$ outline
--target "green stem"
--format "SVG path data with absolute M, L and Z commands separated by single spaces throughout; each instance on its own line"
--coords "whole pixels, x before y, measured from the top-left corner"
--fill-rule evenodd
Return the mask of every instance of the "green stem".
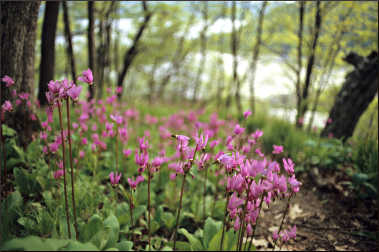
M 289 207 L 291 198 L 292 198 L 293 194 L 293 191 L 288 199 L 287 205 L 284 213 L 283 216 L 279 229 L 278 234 L 279 235 L 282 229 L 285 217 L 286 217 Z M 274 246 L 272 251 L 274 251 L 276 244 L 279 239 L 278 237 L 278 239 L 274 241 Z
M 150 193 L 150 185 L 151 179 L 150 168 L 148 164 L 148 168 L 148 199 L 148 237 L 149 249 L 150 252 L 151 248 L 151 220 L 150 222 L 151 214 L 151 210 Z
M 206 164 L 205 169 L 205 173 L 204 188 L 203 203 L 203 219 L 205 223 L 206 211 L 206 189 L 207 177 L 207 173 L 208 167 Z
M 228 194 L 227 185 L 226 183 L 225 190 L 225 196 L 227 199 L 226 201 L 224 213 L 223 228 L 221 240 L 220 247 L 220 251 L 224 250 L 223 249 L 223 244 L 225 229 L 227 213 L 227 207 L 230 199 L 230 195 Z
M 248 225 L 245 222 L 245 218 L 247 209 L 247 205 L 249 198 L 250 187 L 253 180 L 252 179 L 249 183 L 246 191 L 247 195 L 245 200 L 245 204 L 243 210 L 243 216 L 241 226 L 242 230 L 241 237 L 239 242 L 238 250 L 240 251 L 242 247 L 244 234 L 245 232 L 245 224 Z
M 115 159 L 116 165 L 116 172 L 118 172 L 118 151 L 119 153 L 118 148 L 118 134 L 117 136 L 118 132 L 118 126 L 116 126 L 116 135 L 115 142 L 116 140 L 115 147 L 115 153 L 116 161 Z
M 176 226 L 174 232 L 174 242 L 173 249 L 175 252 L 176 248 L 176 244 L 177 232 L 179 221 L 180 213 L 182 206 L 182 200 L 184 188 L 185 180 L 187 173 L 184 173 L 182 183 L 180 198 L 179 203 L 179 207 L 177 215 L 176 224 Z
M 71 239 L 71 233 L 69 217 L 68 204 L 67 194 L 66 177 L 65 155 L 65 147 L 63 131 L 63 125 L 62 118 L 61 105 L 60 101 L 58 101 L 58 105 L 59 119 L 61 131 L 62 149 L 62 154 L 63 158 L 62 163 L 63 161 L 64 180 L 64 190 L 65 202 L 66 218 L 67 222 L 68 232 L 69 239 Z
M 130 211 L 131 227 L 133 227 L 133 207 L 134 209 L 133 200 L 133 189 L 130 188 L 131 192 L 129 200 Z
M 258 218 L 259 220 L 260 213 L 262 206 L 264 195 L 262 194 L 260 203 L 259 207 L 258 214 L 255 224 L 253 228 L 253 231 L 249 244 L 248 250 L 249 252 L 252 244 L 253 238 L 255 234 L 256 229 L 258 222 Z M 246 249 L 246 245 L 245 247 L 244 251 Z
M 67 97 L 66 100 L 67 121 L 68 134 L 69 152 L 70 161 L 71 175 L 72 195 L 72 200 L 74 219 L 74 226 L 76 234 L 76 240 L 80 239 L 79 238 L 76 210 L 75 199 L 74 180 L 74 170 L 73 166 L 72 149 L 71 137 L 70 122 L 70 116 L 69 101 L 69 97 Z

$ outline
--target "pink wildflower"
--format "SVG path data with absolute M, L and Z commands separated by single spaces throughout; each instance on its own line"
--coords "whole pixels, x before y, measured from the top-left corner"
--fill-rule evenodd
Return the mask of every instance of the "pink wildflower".
M 123 118 L 122 116 L 116 115 L 110 115 L 110 118 L 118 124 L 122 124 Z
M 111 183 L 113 186 L 118 184 L 120 179 L 122 175 L 120 172 L 119 175 L 116 171 L 116 173 L 112 172 L 109 175 L 109 176 Z
M 8 112 L 12 111 L 13 107 L 10 101 L 8 100 L 6 100 L 2 106 L 3 111 L 8 111 Z
M 237 135 L 238 135 L 244 132 L 245 128 L 242 127 L 238 124 L 237 123 L 234 129 L 234 133 Z
M 272 153 L 275 154 L 281 154 L 279 153 L 283 152 L 283 146 L 281 146 L 273 145 L 274 150 L 273 151 Z
M 245 113 L 243 114 L 245 119 L 246 119 L 253 113 L 249 110 L 245 111 L 247 112 L 243 112 Z
M 251 136 L 255 139 L 257 140 L 258 139 L 263 135 L 263 131 L 259 130 L 256 130 Z
M 60 170 L 55 171 L 53 175 L 55 179 L 58 179 L 64 175 L 64 170 L 62 169 L 58 169 Z
M 129 178 L 127 179 L 130 186 L 133 190 L 135 190 L 139 183 L 143 182 L 144 181 L 144 177 L 141 175 L 139 175 L 134 182 L 133 179 Z
M 93 75 L 91 70 L 89 69 L 87 70 L 82 72 L 82 76 L 78 77 L 78 81 L 79 79 L 80 81 L 88 83 L 90 85 L 94 84 L 93 83 Z
M 10 77 L 7 75 L 5 75 L 2 79 L 2 81 L 6 83 L 6 87 L 9 87 L 13 85 L 14 84 L 14 80 Z
M 128 150 L 123 150 L 123 153 L 126 158 L 129 157 L 132 152 L 132 150 L 130 149 L 126 149 Z
M 77 86 L 73 85 L 69 90 L 68 88 L 67 94 L 73 101 L 77 101 L 81 91 L 82 90 L 82 86 Z

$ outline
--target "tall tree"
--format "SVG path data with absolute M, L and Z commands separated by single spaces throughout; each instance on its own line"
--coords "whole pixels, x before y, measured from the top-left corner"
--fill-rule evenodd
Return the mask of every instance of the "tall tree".
M 137 49 L 140 40 L 143 34 L 143 33 L 147 26 L 152 15 L 152 12 L 149 11 L 147 7 L 146 1 L 142 1 L 142 4 L 144 12 L 144 20 L 140 27 L 139 28 L 137 33 L 133 40 L 132 46 L 127 51 L 124 56 L 124 63 L 122 69 L 119 73 L 118 75 L 117 86 L 119 87 L 123 87 L 123 83 L 126 75 L 134 59 L 138 52 Z M 121 99 L 123 91 L 122 93 L 118 93 L 118 98 Z
M 208 19 L 208 2 L 204 0 L 203 5 L 202 13 L 203 19 L 203 28 L 201 32 L 200 33 L 200 45 L 201 57 L 200 62 L 196 76 L 194 86 L 192 99 L 192 103 L 196 102 L 198 94 L 199 89 L 201 85 L 201 79 L 204 69 L 206 61 L 207 38 L 206 34 L 209 26 Z
M 264 1 L 260 9 L 259 14 L 257 28 L 257 37 L 256 41 L 254 45 L 253 52 L 251 70 L 250 91 L 250 108 L 254 115 L 255 109 L 255 102 L 254 85 L 256 74 L 256 70 L 260 51 L 260 47 L 262 43 L 262 35 L 264 16 L 265 10 L 267 5 L 267 1 Z
M 240 81 L 238 77 L 238 66 L 237 49 L 239 41 L 238 42 L 236 27 L 235 21 L 236 17 L 236 3 L 234 0 L 232 3 L 232 35 L 231 46 L 233 58 L 233 82 L 232 87 L 234 87 L 235 91 L 235 98 L 237 110 L 239 114 L 242 114 L 242 107 L 240 95 Z
M 97 86 L 98 90 L 97 91 L 97 98 L 100 99 L 102 98 L 104 82 L 109 80 L 108 75 L 109 71 L 110 59 L 111 30 L 112 24 L 111 14 L 114 10 L 115 5 L 116 1 L 112 1 L 106 10 L 104 7 L 105 14 L 101 11 L 100 15 L 99 26 L 98 38 L 99 43 L 97 53 L 97 71 L 98 75 Z
M 224 51 L 224 43 L 225 37 L 224 33 L 220 33 L 219 35 L 219 39 L 218 43 L 219 49 L 220 54 L 218 58 L 218 64 L 219 62 L 217 69 L 219 69 L 218 74 L 216 97 L 217 103 L 217 107 L 220 107 L 221 103 L 222 95 L 224 88 L 225 82 L 224 63 L 223 57 Z M 226 17 L 227 3 L 223 2 L 221 14 L 222 19 Z
M 308 109 L 308 102 L 309 104 L 308 97 L 309 91 L 312 83 L 311 82 L 313 67 L 315 63 L 316 49 L 320 32 L 322 20 L 321 10 L 320 5 L 320 1 L 318 0 L 316 4 L 315 25 L 315 30 L 312 42 L 312 45 L 310 54 L 308 58 L 304 85 L 301 96 L 300 107 L 298 111 L 297 112 L 297 117 L 296 126 L 300 128 L 302 127 L 303 123 L 301 123 L 299 119 L 304 117 L 304 116 Z
M 1 76 L 7 75 L 13 78 L 15 82 L 15 86 L 17 93 L 27 92 L 32 93 L 31 87 L 33 87 L 34 77 L 34 53 L 36 36 L 38 13 L 40 1 L 31 1 L 29 2 L 1 2 L 1 25 L 0 30 L 1 44 L 0 48 L 1 58 Z M 18 132 L 18 140 L 21 145 L 25 147 L 31 142 L 33 133 L 39 130 L 40 127 L 38 119 L 34 121 L 31 116 L 34 112 L 25 103 L 15 106 L 12 112 L 5 113 L 5 124 L 14 129 Z M 13 103 L 15 99 L 10 93 L 9 88 L 6 88 L 5 85 L 0 85 L 0 102 L 2 105 L 5 100 L 9 100 Z
M 307 127 L 307 131 L 310 132 L 312 128 L 314 118 L 318 105 L 321 94 L 326 87 L 327 87 L 336 62 L 336 58 L 339 53 L 341 49 L 341 42 L 344 36 L 347 32 L 347 29 L 345 21 L 352 13 L 353 7 L 350 7 L 346 13 L 340 17 L 341 23 L 337 26 L 337 30 L 332 42 L 327 51 L 324 55 L 322 63 L 323 67 L 321 72 L 317 89 L 315 95 L 315 97 L 311 111 L 311 116 Z
M 300 111 L 301 105 L 301 81 L 302 61 L 302 57 L 303 37 L 304 21 L 304 17 L 305 1 L 300 1 L 299 14 L 299 24 L 298 37 L 297 58 L 297 63 L 298 65 L 296 71 L 295 69 L 296 75 L 296 81 L 295 85 L 296 91 L 296 105 L 297 111 Z M 298 123 L 299 121 L 299 112 L 296 118 L 296 122 Z
M 42 30 L 41 45 L 41 57 L 40 70 L 39 89 L 38 98 L 41 105 L 47 105 L 46 93 L 48 89 L 47 85 L 49 81 L 54 79 L 55 57 L 55 43 L 57 23 L 58 18 L 59 6 L 60 2 L 51 1 L 47 1 L 45 7 L 45 11 Z
M 360 117 L 374 98 L 378 90 L 378 78 L 379 60 L 377 51 L 373 51 L 369 56 L 363 57 L 353 52 L 348 54 L 344 59 L 347 63 L 354 65 L 354 70 L 347 75 L 344 83 L 340 91 L 336 97 L 334 104 L 329 114 L 331 121 L 325 125 L 325 127 L 321 133 L 321 136 L 332 136 L 341 139 L 345 141 L 352 136 L 356 125 L 358 122 Z
M 183 60 L 184 61 L 190 50 L 185 50 L 184 45 L 185 39 L 194 20 L 195 16 L 193 13 L 189 18 L 183 33 L 182 34 L 178 41 L 175 52 L 172 57 L 171 62 L 172 66 L 160 82 L 159 88 L 156 96 L 163 100 L 164 97 L 165 89 L 169 82 L 172 77 L 178 75 L 179 70 L 182 65 Z
M 73 50 L 72 37 L 70 26 L 69 12 L 68 11 L 67 3 L 66 1 L 62 1 L 63 12 L 64 26 L 65 35 L 67 43 L 67 47 L 66 48 L 68 57 L 70 61 L 70 66 L 72 78 L 73 81 L 77 80 L 76 79 L 76 74 L 75 59 Z
M 95 59 L 95 49 L 94 28 L 94 16 L 95 2 L 93 1 L 88 1 L 87 9 L 88 13 L 88 28 L 87 32 L 88 48 L 88 63 L 89 67 L 93 72 L 95 81 L 97 78 L 96 74 Z M 88 99 L 90 100 L 95 97 L 95 85 L 89 85 L 89 95 Z

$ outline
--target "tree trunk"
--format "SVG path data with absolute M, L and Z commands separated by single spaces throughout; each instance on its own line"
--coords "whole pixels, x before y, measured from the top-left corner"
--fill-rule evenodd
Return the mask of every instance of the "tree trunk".
M 94 28 L 94 14 L 95 2 L 89 0 L 87 8 L 88 12 L 88 21 L 89 21 L 87 34 L 88 44 L 88 63 L 89 67 L 93 72 L 95 81 L 96 83 L 96 78 L 95 55 L 95 49 Z M 90 100 L 95 97 L 95 85 L 88 85 L 89 91 L 89 95 L 88 99 Z
M 148 82 L 149 91 L 148 96 L 147 94 L 149 104 L 152 104 L 153 100 L 154 91 L 155 87 L 155 75 L 158 65 L 158 61 L 157 57 L 154 61 L 150 75 L 150 78 Z
M 69 13 L 68 10 L 67 3 L 66 1 L 62 1 L 63 13 L 64 22 L 64 26 L 65 34 L 67 42 L 67 53 L 68 57 L 70 60 L 70 67 L 71 71 L 72 79 L 75 83 L 76 79 L 76 71 L 74 54 L 73 50 L 72 37 L 70 27 Z
M 237 110 L 239 114 L 242 114 L 242 108 L 240 94 L 240 81 L 239 83 L 237 68 L 238 70 L 237 47 L 238 41 L 237 37 L 237 33 L 235 25 L 236 13 L 236 3 L 234 0 L 232 3 L 232 35 L 231 46 L 233 57 L 233 83 L 232 85 L 235 89 L 235 98 Z
M 311 86 L 311 80 L 313 68 L 315 61 L 316 48 L 317 46 L 319 35 L 321 27 L 322 18 L 321 16 L 320 1 L 318 0 L 316 4 L 315 28 L 315 31 L 312 43 L 311 52 L 309 56 L 307 66 L 304 86 L 301 98 L 300 106 L 300 110 L 297 111 L 297 117 L 295 118 L 304 118 L 304 116 L 308 109 L 308 93 Z M 297 120 L 296 125 L 298 128 L 302 128 L 303 124 L 298 121 L 300 120 Z
M 39 1 L 29 2 L 1 2 L 1 27 L 0 31 L 1 39 L 1 76 L 7 75 L 13 78 L 15 82 L 14 87 L 17 91 L 17 93 L 24 92 L 30 93 L 34 80 L 34 53 L 38 14 L 40 3 Z M 34 114 L 31 108 L 28 108 L 24 102 L 19 105 L 15 105 L 9 90 L 5 85 L 1 85 L 1 90 L 0 101 L 2 105 L 5 100 L 10 100 L 14 106 L 13 111 L 5 113 L 5 124 L 14 129 L 18 132 L 18 141 L 24 148 L 32 141 L 33 133 L 40 129 L 40 125 L 38 120 L 32 120 L 30 115 Z
M 353 8 L 350 8 L 346 14 L 342 17 L 341 22 L 340 29 L 338 33 L 332 43 L 329 47 L 329 50 L 325 54 L 325 59 L 323 64 L 324 66 L 321 75 L 318 88 L 317 89 L 314 103 L 311 112 L 311 116 L 308 125 L 307 131 L 310 132 L 313 124 L 315 113 L 317 109 L 320 96 L 323 91 L 328 84 L 335 65 L 335 60 L 337 56 L 341 49 L 341 41 L 343 37 L 346 33 L 346 28 L 344 25 L 344 21 L 349 17 L 352 12 Z M 333 48 L 337 45 L 336 49 Z
M 299 16 L 299 23 L 298 40 L 297 55 L 298 67 L 296 73 L 296 81 L 295 85 L 296 91 L 296 107 L 297 111 L 300 111 L 302 98 L 301 95 L 301 81 L 302 61 L 302 54 L 303 38 L 304 18 L 305 1 L 300 1 Z M 296 127 L 300 127 L 299 114 L 300 113 L 297 113 L 296 118 Z
M 177 45 L 176 50 L 171 61 L 172 63 L 172 70 L 167 73 L 162 79 L 160 83 L 159 88 L 157 93 L 157 97 L 161 99 L 164 99 L 165 89 L 168 84 L 169 83 L 172 76 L 178 75 L 179 69 L 188 54 L 189 50 L 183 53 L 183 50 L 185 38 L 188 35 L 189 29 L 195 17 L 193 13 L 189 19 L 184 31 L 179 40 Z
M 43 106 L 47 104 L 46 94 L 47 90 L 47 85 L 50 81 L 54 79 L 55 57 L 55 37 L 57 29 L 57 25 L 59 8 L 59 2 L 46 2 L 45 11 L 45 15 L 43 21 L 42 29 L 41 46 L 41 62 L 39 70 L 39 86 L 38 99 L 41 105 Z
M 118 87 L 122 87 L 123 85 L 124 80 L 129 69 L 135 57 L 138 53 L 137 48 L 144 31 L 146 28 L 151 18 L 152 14 L 147 8 L 147 5 L 145 1 L 142 1 L 143 7 L 143 8 L 145 15 L 144 20 L 139 29 L 135 37 L 134 38 L 132 46 L 129 49 L 125 54 L 123 67 L 120 73 L 119 72 L 117 83 Z M 122 92 L 118 94 L 118 99 L 120 100 L 123 92 Z
M 225 37 L 223 33 L 222 33 L 220 34 L 219 35 L 219 41 L 218 41 L 220 56 L 218 59 L 219 66 L 217 86 L 217 92 L 216 96 L 217 102 L 217 107 L 220 108 L 222 98 L 222 94 L 224 89 L 225 82 L 224 63 L 223 57 L 224 49 L 224 41 Z M 221 17 L 223 20 L 226 16 L 226 4 L 224 1 L 222 9 Z
M 101 14 L 100 25 L 99 33 L 98 34 L 100 43 L 98 49 L 97 57 L 98 73 L 97 98 L 100 99 L 102 98 L 104 83 L 109 81 L 109 71 L 110 53 L 111 33 L 111 29 L 112 21 L 110 16 L 114 8 L 116 2 L 112 1 L 107 11 L 106 11 L 105 15 Z
M 374 51 L 365 58 L 354 53 L 350 53 L 343 59 L 356 67 L 353 71 L 346 75 L 345 81 L 340 91 L 336 97 L 334 104 L 330 112 L 329 117 L 332 121 L 331 123 L 327 123 L 320 136 L 332 136 L 345 141 L 352 136 L 356 125 L 358 123 L 359 119 L 374 98 L 378 90 L 378 70 L 379 66 L 378 53 Z
M 250 90 L 250 94 L 251 98 L 250 99 L 250 108 L 254 115 L 255 111 L 255 103 L 254 84 L 256 75 L 256 71 L 259 54 L 260 50 L 260 46 L 262 42 L 262 33 L 265 9 L 267 5 L 267 1 L 264 1 L 260 10 L 257 31 L 257 38 L 253 51 L 252 64 L 251 75 Z
M 192 99 L 192 103 L 194 103 L 197 101 L 199 89 L 201 85 L 202 80 L 201 79 L 204 69 L 206 61 L 206 51 L 207 39 L 206 35 L 208 27 L 208 2 L 204 1 L 206 2 L 203 2 L 204 6 L 204 8 L 202 12 L 203 16 L 204 27 L 200 34 L 200 42 L 201 58 L 200 62 L 195 81 Z

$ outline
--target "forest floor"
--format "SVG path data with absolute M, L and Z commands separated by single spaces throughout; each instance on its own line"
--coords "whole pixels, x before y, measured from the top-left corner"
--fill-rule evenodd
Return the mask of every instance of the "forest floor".
M 303 184 L 300 190 L 292 200 L 283 228 L 287 228 L 296 224 L 297 230 L 297 235 L 296 240 L 283 245 L 281 250 L 298 251 L 311 251 L 315 250 L 320 251 L 333 250 L 376 251 L 377 246 L 378 218 L 378 213 L 377 200 L 366 201 L 361 199 L 354 198 L 352 193 L 348 194 L 341 184 L 343 177 L 337 173 L 333 175 L 329 174 L 323 176 L 318 173 L 316 178 L 313 172 L 299 174 L 298 178 Z M 259 218 L 255 243 L 257 250 L 272 250 L 274 243 L 272 237 L 272 230 L 278 230 L 286 206 L 287 200 L 273 202 L 269 209 Z M 322 186 L 318 185 L 321 178 L 324 182 Z M 275 250 L 280 250 L 277 246 Z

